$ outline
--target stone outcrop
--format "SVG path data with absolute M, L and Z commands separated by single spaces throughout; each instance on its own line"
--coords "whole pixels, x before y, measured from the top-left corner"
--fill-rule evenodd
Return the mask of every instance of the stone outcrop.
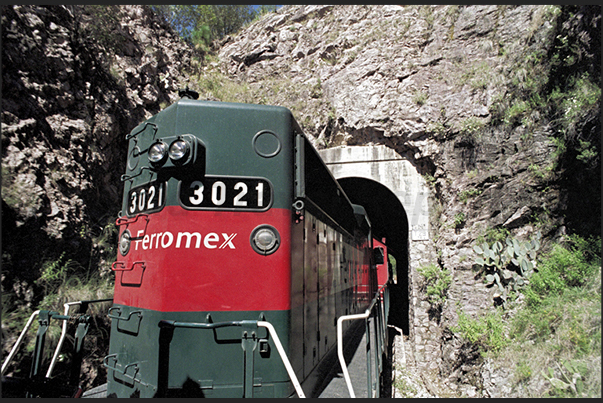
M 121 205 L 121 175 L 124 171 L 126 147 L 125 135 L 135 126 L 177 98 L 177 87 L 184 85 L 183 68 L 190 65 L 191 50 L 145 6 L 113 6 L 105 11 L 95 7 L 14 5 L 2 7 L 2 171 L 3 291 L 11 292 L 13 283 L 31 285 L 43 260 L 56 260 L 62 250 L 68 250 L 80 257 L 82 266 L 88 267 L 91 247 L 94 253 L 103 253 L 102 248 L 93 241 L 107 225 L 113 224 Z M 18 290 L 14 290 L 18 299 L 28 299 Z M 105 271 L 111 262 L 104 262 Z
M 543 7 L 506 8 L 497 6 L 390 6 L 334 6 L 290 6 L 252 26 L 220 49 L 220 56 L 226 71 L 251 83 L 279 76 L 289 80 L 292 85 L 320 86 L 321 93 L 335 111 L 341 130 L 347 133 L 369 128 L 383 137 L 398 138 L 423 151 L 423 156 L 430 156 L 429 142 L 434 124 L 439 122 L 460 131 L 466 119 L 472 118 L 478 122 L 489 122 L 489 109 L 497 97 L 504 93 L 504 83 L 510 68 L 508 59 L 499 56 L 502 49 L 508 51 L 524 46 L 528 35 L 533 35 L 532 41 L 538 42 L 550 34 L 551 24 L 545 20 L 529 30 L 533 14 L 543 14 Z M 349 141 L 359 142 L 363 140 L 344 136 Z

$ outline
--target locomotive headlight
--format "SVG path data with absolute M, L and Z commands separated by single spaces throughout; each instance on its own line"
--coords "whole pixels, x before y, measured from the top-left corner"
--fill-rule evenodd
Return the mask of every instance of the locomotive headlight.
M 264 255 L 268 255 L 274 253 L 278 248 L 280 244 L 280 237 L 278 231 L 273 227 L 269 225 L 260 225 L 253 230 L 250 237 L 250 242 L 253 249 L 258 253 Z
M 188 142 L 182 139 L 178 139 L 171 143 L 169 150 L 169 156 L 172 161 L 177 162 L 181 161 L 183 159 L 188 155 L 190 147 Z
M 148 155 L 149 161 L 153 164 L 157 164 L 161 162 L 166 158 L 168 152 L 167 145 L 163 142 L 159 141 L 150 146 L 148 151 Z
M 157 172 L 161 171 L 163 175 L 170 175 L 181 179 L 185 176 L 189 176 L 194 173 L 198 174 L 204 170 L 205 166 L 205 146 L 202 141 L 192 134 L 179 134 L 179 135 L 159 137 L 152 143 L 148 149 L 148 157 L 150 168 Z
M 130 230 L 125 230 L 121 235 L 119 241 L 119 250 L 122 256 L 125 256 L 129 251 L 131 243 L 131 235 L 129 231 Z

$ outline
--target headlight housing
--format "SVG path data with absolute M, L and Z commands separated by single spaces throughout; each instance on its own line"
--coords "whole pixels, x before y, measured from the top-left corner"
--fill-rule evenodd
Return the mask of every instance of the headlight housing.
M 276 228 L 266 224 L 256 227 L 252 232 L 250 238 L 250 242 L 253 249 L 258 253 L 262 255 L 269 255 L 275 252 L 279 248 L 280 244 L 280 236 Z
M 171 170 L 172 173 L 184 174 L 188 172 L 194 172 L 198 173 L 203 170 L 205 163 L 205 146 L 197 137 L 191 134 L 181 134 L 181 135 L 165 137 L 155 140 L 148 149 L 148 159 L 150 164 L 150 168 L 155 171 Z

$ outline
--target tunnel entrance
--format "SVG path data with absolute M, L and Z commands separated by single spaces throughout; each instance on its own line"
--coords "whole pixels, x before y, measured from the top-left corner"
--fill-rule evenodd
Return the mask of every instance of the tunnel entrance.
M 409 324 L 415 320 L 415 308 L 409 295 L 416 291 L 411 289 L 415 283 L 413 266 L 426 259 L 429 252 L 426 244 L 430 242 L 429 217 L 429 197 L 430 191 L 424 178 L 413 163 L 393 149 L 383 145 L 365 145 L 361 146 L 343 146 L 324 149 L 319 151 L 320 156 L 353 202 L 364 206 L 374 227 L 377 239 L 384 237 L 396 261 L 397 283 L 391 289 L 390 323 L 402 329 L 405 335 L 409 335 Z
M 406 212 L 398 197 L 385 186 L 374 180 L 358 177 L 348 177 L 337 179 L 341 186 L 352 202 L 364 206 L 372 225 L 374 237 L 379 240 L 385 238 L 389 253 L 395 259 L 397 283 L 391 287 L 390 296 L 390 324 L 397 326 L 407 335 L 409 331 L 409 298 L 408 294 L 409 264 L 409 225 Z

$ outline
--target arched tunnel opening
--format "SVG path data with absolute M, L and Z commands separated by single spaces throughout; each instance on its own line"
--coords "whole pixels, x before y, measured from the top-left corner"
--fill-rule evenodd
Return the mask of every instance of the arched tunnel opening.
M 390 296 L 390 314 L 389 323 L 401 329 L 405 335 L 409 335 L 409 306 L 408 283 L 409 255 L 408 251 L 409 239 L 409 228 L 407 215 L 402 204 L 396 195 L 385 186 L 373 180 L 357 177 L 338 178 L 338 182 L 353 203 L 361 205 L 365 208 L 372 225 L 374 238 L 380 240 L 385 237 L 389 255 L 393 256 L 396 262 L 396 271 L 397 283 L 391 287 Z

